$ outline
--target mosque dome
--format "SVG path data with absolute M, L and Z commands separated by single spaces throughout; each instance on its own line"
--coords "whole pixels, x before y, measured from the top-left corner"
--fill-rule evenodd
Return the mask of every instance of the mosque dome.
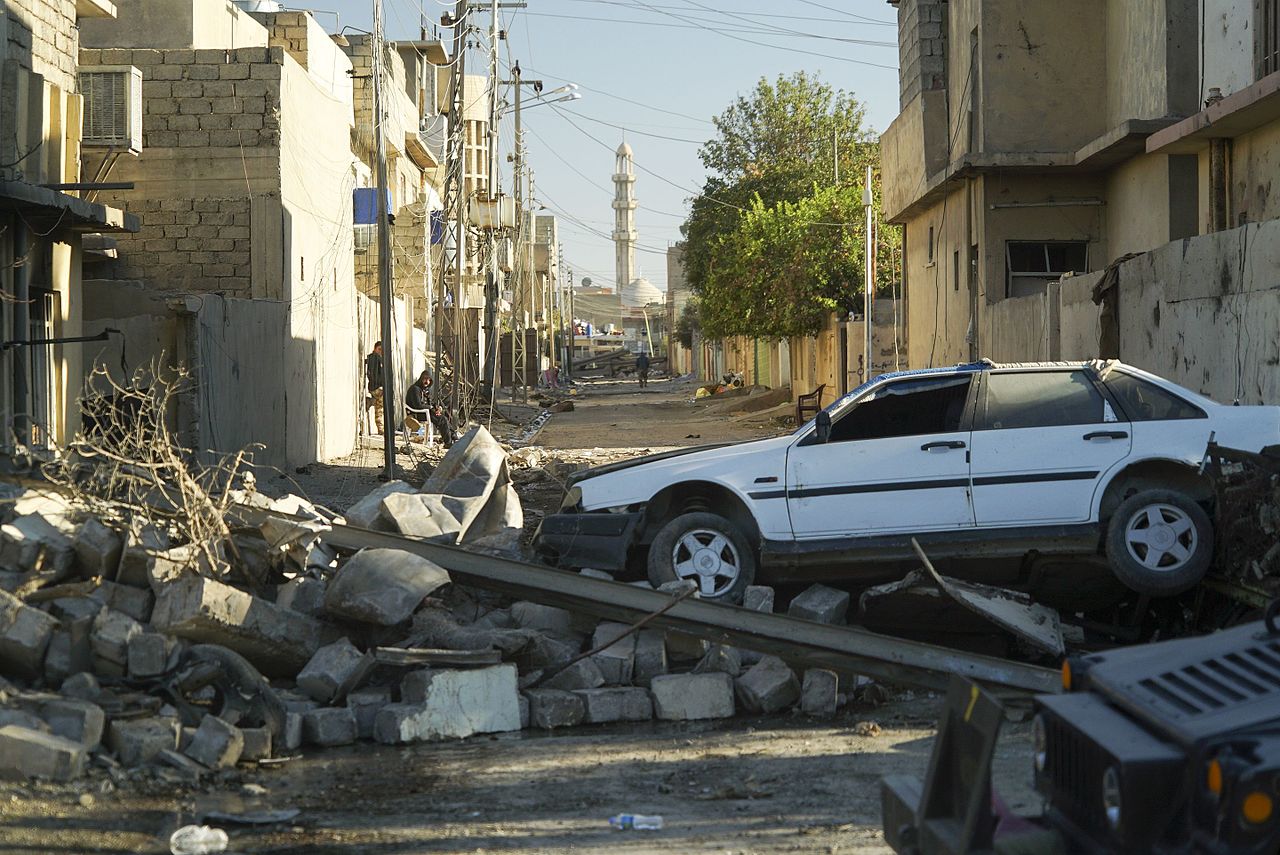
M 638 278 L 633 280 L 622 289 L 622 304 L 631 307 L 643 307 L 651 303 L 660 303 L 664 301 L 665 297 L 664 293 L 645 278 Z

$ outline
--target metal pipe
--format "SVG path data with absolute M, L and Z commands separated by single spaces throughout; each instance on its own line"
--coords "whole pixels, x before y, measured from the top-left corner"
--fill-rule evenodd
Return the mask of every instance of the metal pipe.
M 989 206 L 990 210 L 1030 208 L 1078 207 L 1083 206 L 1105 206 L 1106 202 L 1100 199 L 1083 199 L 1081 200 L 1045 201 L 1033 202 L 1016 202 L 994 203 Z
M 1209 161 L 1209 208 L 1210 230 L 1216 232 L 1225 230 L 1229 227 L 1228 196 L 1228 139 L 1215 138 L 1210 140 Z

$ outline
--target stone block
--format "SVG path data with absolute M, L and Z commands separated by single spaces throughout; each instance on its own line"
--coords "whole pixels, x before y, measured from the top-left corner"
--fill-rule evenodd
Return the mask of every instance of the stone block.
M 194 641 L 221 644 L 243 655 L 267 676 L 292 676 L 309 661 L 321 645 L 322 625 L 318 620 L 258 598 L 225 584 L 198 576 L 188 575 L 164 586 L 158 594 L 152 618 L 153 628 Z
M 21 709 L 0 707 L 0 727 L 15 726 L 44 733 L 52 733 L 51 729 L 47 723 L 36 714 L 25 709 Z
M 248 79 L 250 71 L 250 66 L 238 63 L 224 65 L 219 68 L 219 78 L 222 80 L 235 81 Z
M 243 739 L 243 749 L 239 760 L 246 762 L 262 760 L 270 758 L 272 754 L 272 731 L 266 727 L 257 728 L 244 728 L 240 729 Z
M 592 656 L 575 662 L 546 681 L 543 685 L 547 688 L 559 689 L 569 691 L 580 689 L 592 689 L 605 685 L 605 678 L 598 664 Z
M 284 749 L 290 751 L 298 750 L 301 746 L 303 739 L 303 713 L 295 712 L 285 712 L 285 722 L 281 738 Z
M 154 554 L 164 550 L 168 547 L 167 538 L 162 534 L 151 529 L 147 529 L 139 533 L 130 532 L 126 534 L 116 578 L 117 583 L 139 587 L 148 587 L 150 583 L 150 571 L 156 560 Z M 148 252 L 156 251 L 147 246 L 153 241 L 144 241 L 144 249 Z M 171 244 L 167 250 L 174 249 Z
M 754 585 L 746 588 L 744 592 L 743 607 L 753 611 L 768 613 L 772 613 L 774 609 L 775 593 L 774 587 Z
M 347 705 L 353 712 L 356 718 L 358 735 L 362 739 L 372 739 L 374 735 L 374 727 L 378 711 L 392 702 L 392 693 L 389 687 L 372 687 L 358 690 L 349 694 L 347 698 Z
M 101 611 L 93 622 L 90 638 L 96 666 L 103 661 L 122 669 L 128 664 L 128 644 L 131 638 L 143 632 L 143 627 L 138 621 L 121 612 L 108 608 Z
M 408 552 L 391 549 L 364 549 L 348 560 L 329 583 L 325 595 L 325 609 L 328 614 L 351 620 L 390 626 L 408 619 L 426 597 L 450 581 L 448 572 L 432 562 Z
M 142 632 L 131 637 L 128 642 L 127 653 L 127 669 L 130 676 L 136 678 L 147 678 L 159 676 L 169 669 L 172 655 L 177 648 L 177 644 L 169 637 L 159 633 Z
M 801 711 L 807 715 L 823 718 L 834 716 L 838 705 L 838 677 L 835 672 L 824 669 L 810 668 L 805 671 L 801 691 Z
M 308 743 L 320 746 L 335 746 L 351 744 L 357 739 L 357 726 L 354 712 L 349 707 L 329 707 L 311 710 L 303 714 L 303 736 Z
M 52 685 L 58 685 L 76 670 L 72 662 L 72 640 L 69 632 L 59 630 L 54 632 L 51 636 L 46 650 L 44 664 L 44 677 L 47 684 Z
M 742 669 L 742 663 L 739 651 L 735 648 L 725 645 L 712 645 L 708 651 L 693 669 L 693 673 L 711 673 L 716 672 L 725 673 L 733 677 L 738 677 Z
M 277 587 L 276 604 L 303 614 L 318 616 L 323 612 L 324 605 L 325 585 L 321 580 L 309 577 L 297 577 Z
M 57 619 L 45 612 L 27 605 L 8 592 L 0 591 L 0 673 L 29 677 L 37 677 L 43 673 L 45 654 L 51 638 L 58 627 Z
M 584 722 L 589 723 L 606 723 L 620 721 L 646 721 L 653 718 L 653 703 L 649 692 L 645 688 L 631 687 L 610 687 L 598 689 L 580 690 L 573 693 L 582 699 L 584 706 Z
M 94 701 L 100 697 L 102 691 L 96 676 L 87 672 L 80 672 L 69 677 L 62 682 L 59 691 L 65 697 L 77 698 L 90 701 Z
M 118 568 L 123 548 L 123 540 L 120 535 L 95 518 L 90 517 L 81 526 L 73 539 L 73 548 L 79 568 L 82 574 L 89 577 L 109 577 L 114 576 Z
M 211 49 L 195 49 L 192 64 L 197 64 L 220 65 L 228 63 L 230 56 L 229 50 L 218 48 Z
M 748 712 L 770 714 L 792 706 L 800 697 L 801 686 L 795 674 L 787 664 L 776 656 L 765 656 L 734 682 L 738 700 Z
M 731 717 L 734 713 L 734 680 L 728 674 L 718 673 L 668 675 L 654 676 L 649 687 L 653 698 L 655 717 L 665 720 L 693 720 Z
M 633 681 L 636 685 L 647 687 L 653 678 L 667 673 L 668 667 L 665 634 L 659 630 L 642 630 L 637 634 L 633 676 Z
M 107 745 L 124 766 L 137 766 L 148 762 L 164 749 L 174 750 L 178 748 L 181 727 L 178 719 L 171 717 L 151 717 L 142 719 L 112 720 L 107 731 Z
M 626 624 L 603 622 L 597 626 L 590 643 L 592 650 L 614 639 L 619 640 L 592 656 L 604 677 L 606 685 L 630 685 L 633 679 L 636 642 L 635 634 L 624 634 L 631 628 Z
M 84 771 L 87 753 L 85 747 L 80 744 L 58 736 L 10 724 L 0 728 L 0 771 L 24 777 L 48 778 L 53 780 L 64 781 L 79 777 Z
M 234 766 L 240 760 L 244 747 L 244 737 L 240 729 L 213 715 L 205 715 L 192 738 L 190 745 L 185 748 L 184 753 L 192 759 L 211 769 L 220 769 Z
M 667 631 L 665 638 L 666 649 L 669 660 L 684 662 L 695 662 L 700 660 L 706 653 L 710 646 L 707 641 L 697 636 L 677 631 Z
M 71 568 L 74 561 L 74 553 L 71 538 L 40 512 L 35 512 L 15 518 L 11 522 L 0 526 L 0 565 L 14 571 L 23 572 L 32 570 L 38 561 L 42 561 L 42 567 L 47 570 L 65 571 Z
M 528 642 L 518 656 L 518 662 L 522 671 L 541 669 L 555 670 L 562 667 L 580 653 L 577 647 L 561 640 L 538 634 Z
M 585 703 L 578 693 L 554 689 L 540 688 L 528 690 L 524 694 L 529 699 L 530 709 L 529 722 L 531 726 L 545 729 L 572 726 L 582 723 L 585 717 Z
M 415 489 L 404 481 L 392 480 L 379 485 L 356 502 L 346 512 L 345 516 L 348 524 L 364 528 L 390 532 L 393 528 L 382 515 L 382 500 L 388 496 L 397 493 L 416 493 Z
M 150 620 L 154 602 L 154 596 L 148 587 L 139 587 L 114 583 L 109 581 L 104 581 L 90 594 L 91 598 L 110 608 L 123 613 L 134 620 L 145 623 Z
M 521 729 L 529 728 L 531 715 L 530 702 L 527 696 L 523 693 L 521 693 L 518 700 L 519 704 Z
M 52 733 L 78 743 L 91 750 L 101 742 L 105 727 L 105 716 L 103 710 L 94 703 L 80 699 L 59 697 L 42 700 L 39 704 L 37 713 L 42 720 L 46 722 Z
M 812 621 L 829 624 L 844 624 L 851 597 L 848 592 L 818 584 L 812 586 L 793 599 L 788 609 L 788 615 Z
M 464 737 L 476 734 L 519 730 L 521 726 L 515 666 L 504 664 L 480 669 L 466 670 L 432 670 L 422 703 L 389 704 L 377 712 L 374 725 L 374 738 L 381 743 L 392 744 Z
M 324 703 L 330 702 L 343 682 L 355 671 L 363 658 L 363 654 L 345 638 L 319 649 L 298 675 L 295 681 L 299 689 L 314 700 Z
M 518 627 L 568 635 L 576 634 L 573 615 L 567 610 L 525 601 L 514 603 L 511 607 L 511 615 Z

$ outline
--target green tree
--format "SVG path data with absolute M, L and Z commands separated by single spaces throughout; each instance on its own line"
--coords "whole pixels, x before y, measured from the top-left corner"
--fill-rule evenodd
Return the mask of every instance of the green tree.
M 738 334 L 777 338 L 815 332 L 829 312 L 851 309 L 860 301 L 863 261 L 862 181 L 865 164 L 878 162 L 878 145 L 863 125 L 865 110 L 853 95 L 836 89 L 801 71 L 772 82 L 762 78 L 750 94 L 739 98 L 714 121 L 718 135 L 703 145 L 699 156 L 709 173 L 701 195 L 695 198 L 684 226 L 686 276 L 700 299 L 700 321 L 705 334 L 712 338 Z M 882 264 L 885 278 L 896 230 L 884 230 Z

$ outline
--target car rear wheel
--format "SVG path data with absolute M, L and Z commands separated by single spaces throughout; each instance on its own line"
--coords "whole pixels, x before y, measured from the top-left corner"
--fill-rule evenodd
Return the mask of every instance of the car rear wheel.
M 675 580 L 690 580 L 698 584 L 701 599 L 733 603 L 740 602 L 746 589 L 754 580 L 756 565 L 753 549 L 745 536 L 735 524 L 717 514 L 693 511 L 676 517 L 662 526 L 650 547 L 647 566 L 649 582 L 656 587 Z
M 1112 570 L 1125 585 L 1138 592 L 1155 596 L 1172 596 L 1194 587 L 1207 572 L 1213 556 L 1213 528 L 1207 513 L 1190 497 L 1173 490 L 1146 490 L 1133 495 L 1120 504 L 1110 519 L 1107 532 L 1106 550 Z

